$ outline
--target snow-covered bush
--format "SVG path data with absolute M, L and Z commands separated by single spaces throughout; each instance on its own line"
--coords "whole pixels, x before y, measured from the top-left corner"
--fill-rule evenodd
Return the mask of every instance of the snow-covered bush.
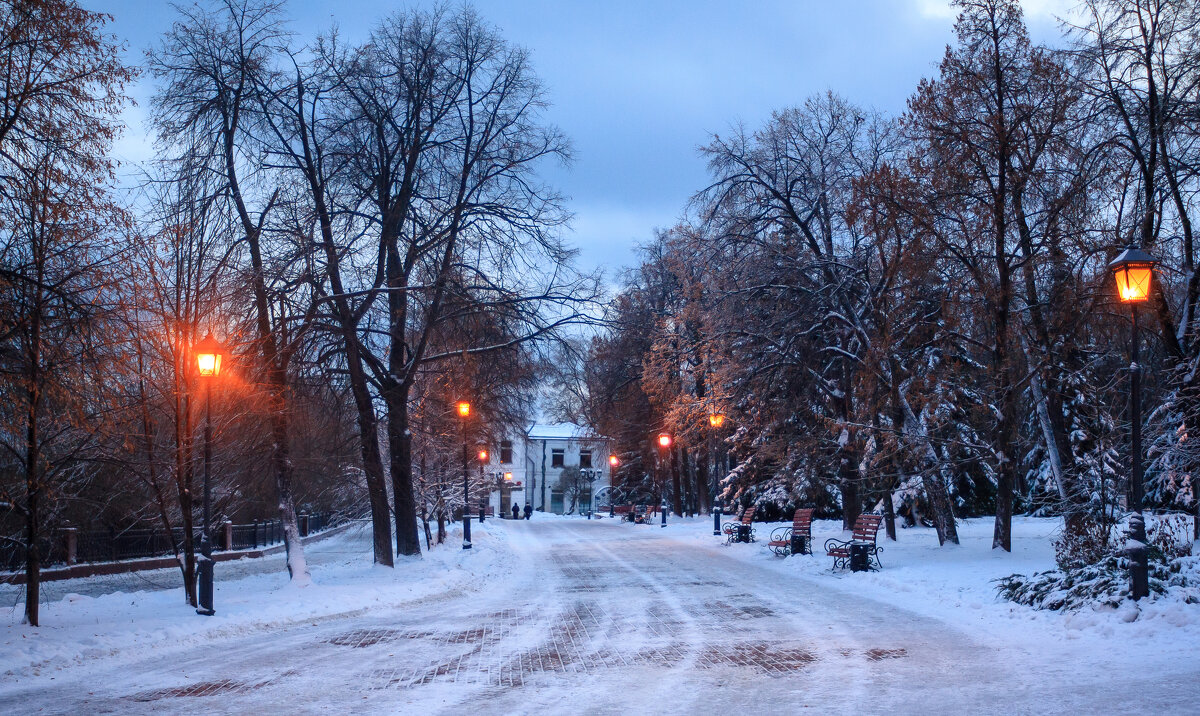
M 1099 562 L 1112 551 L 1110 545 L 1111 525 L 1108 521 L 1084 517 L 1079 519 L 1075 529 L 1066 529 L 1054 542 L 1056 564 L 1062 570 L 1071 570 Z
M 1170 514 L 1155 517 L 1150 527 L 1148 536 L 1151 547 L 1158 550 L 1165 558 L 1170 559 L 1187 556 L 1191 553 L 1192 544 L 1191 525 L 1191 516 L 1179 514 Z
M 1071 569 L 1056 569 L 1027 576 L 1016 574 L 997 580 L 997 591 L 1002 598 L 1039 609 L 1073 611 L 1089 606 L 1107 606 L 1115 608 L 1129 598 L 1128 560 L 1118 555 L 1110 555 L 1093 564 Z M 1200 604 L 1200 557 L 1181 557 L 1165 561 L 1152 551 L 1149 566 L 1149 588 L 1151 600 L 1173 595 L 1188 604 Z

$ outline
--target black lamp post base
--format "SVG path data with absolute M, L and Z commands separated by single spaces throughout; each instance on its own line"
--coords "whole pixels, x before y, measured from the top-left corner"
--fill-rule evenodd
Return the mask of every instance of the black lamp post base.
M 197 563 L 198 575 L 198 599 L 199 605 L 196 610 L 199 615 L 212 616 L 215 612 L 213 606 L 213 562 L 211 558 L 202 554 Z

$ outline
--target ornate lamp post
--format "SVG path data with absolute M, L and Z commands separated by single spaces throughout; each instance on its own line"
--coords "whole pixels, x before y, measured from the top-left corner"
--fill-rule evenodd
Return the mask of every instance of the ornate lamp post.
M 615 501 L 614 499 L 616 490 L 615 483 L 615 478 L 616 472 L 620 464 L 620 460 L 618 456 L 614 454 L 609 456 L 608 460 L 610 467 L 610 483 L 608 496 L 610 507 L 610 518 L 615 516 Z
M 466 401 L 459 401 L 456 406 L 457 414 L 461 421 L 462 431 L 462 465 L 464 500 L 462 515 L 463 521 L 463 538 L 462 549 L 467 550 L 472 548 L 470 526 L 469 499 L 468 454 L 467 437 L 467 421 L 470 417 L 471 409 L 470 403 Z
M 717 467 L 713 445 L 713 434 L 722 427 L 726 417 L 719 413 L 713 413 L 708 416 L 708 420 L 710 429 L 708 433 L 708 454 L 712 467 L 713 475 L 710 496 L 710 503 L 712 507 L 714 536 L 721 535 L 720 526 L 721 508 L 718 502 L 717 493 L 717 479 L 716 475 Z
M 211 401 L 212 383 L 219 376 L 224 348 L 209 332 L 202 340 L 193 346 L 193 352 L 196 357 L 198 374 L 205 384 L 205 416 L 203 462 L 203 529 L 201 537 L 201 556 L 198 562 L 198 614 L 210 616 L 215 613 L 213 606 L 214 578 L 211 544 L 211 504 L 210 477 L 212 433 L 211 420 Z
M 478 452 L 477 457 L 479 461 L 480 484 L 485 486 L 485 477 L 484 470 L 489 458 L 489 454 L 485 448 L 481 448 Z M 485 521 L 486 504 L 487 498 L 481 501 L 479 520 L 481 523 Z
M 1128 533 L 1130 544 L 1126 551 L 1130 561 L 1131 595 L 1136 600 L 1148 595 L 1147 539 L 1142 511 L 1143 493 L 1143 475 L 1141 433 L 1141 367 L 1139 363 L 1139 344 L 1137 314 L 1137 306 L 1149 298 L 1153 273 L 1157 260 L 1139 248 L 1129 246 L 1108 265 L 1114 275 L 1120 300 L 1130 305 L 1132 320 L 1131 343 L 1130 386 L 1131 457 L 1132 467 L 1129 496 L 1131 512 Z
M 665 471 L 667 462 L 667 452 L 670 448 L 673 442 L 671 434 L 665 433 L 660 433 L 657 438 L 657 443 L 660 450 L 660 469 Z M 659 494 L 661 514 L 661 526 L 666 528 L 666 503 L 663 493 L 663 487 L 666 479 L 665 474 L 660 476 L 660 485 Z

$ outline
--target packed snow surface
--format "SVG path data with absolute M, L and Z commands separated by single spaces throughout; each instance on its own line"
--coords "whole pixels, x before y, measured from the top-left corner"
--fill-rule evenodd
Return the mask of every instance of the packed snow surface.
M 0 634 L 0 711 L 7 713 L 328 713 L 434 713 L 472 711 L 479 713 L 784 713 L 809 706 L 831 713 L 1193 713 L 1200 691 L 1200 607 L 1168 599 L 1115 609 L 1055 614 L 997 600 L 991 579 L 1053 567 L 1052 538 L 1060 524 L 1050 519 L 1017 519 L 1011 555 L 990 549 L 992 520 L 968 521 L 959 527 L 963 545 L 939 548 L 931 529 L 901 530 L 897 544 L 880 537 L 884 570 L 868 574 L 834 571 L 819 545 L 842 532 L 837 523 L 814 524 L 816 555 L 776 558 L 763 544 L 774 525 L 756 524 L 758 543 L 724 546 L 712 533 L 712 518 L 672 519 L 667 527 L 538 515 L 531 521 L 490 520 L 472 527 L 475 549 L 462 551 L 455 531 L 444 545 L 389 569 L 371 565 L 369 529 L 357 529 L 307 548 L 313 584 L 302 589 L 288 585 L 282 558 L 217 564 L 216 617 L 200 617 L 184 604 L 176 571 L 55 583 L 39 629 L 21 625 L 17 590 L 4 587 L 4 625 Z

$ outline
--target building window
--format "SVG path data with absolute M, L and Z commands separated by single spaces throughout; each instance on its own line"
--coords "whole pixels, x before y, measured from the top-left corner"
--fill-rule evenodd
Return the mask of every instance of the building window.
M 580 450 L 579 466 L 583 469 L 588 469 L 592 468 L 592 452 L 589 450 Z
M 556 448 L 551 450 L 551 468 L 560 468 L 564 467 L 565 461 L 565 450 L 560 448 Z
M 503 464 L 507 464 L 512 463 L 512 442 L 509 440 L 503 440 L 500 445 L 500 462 Z

